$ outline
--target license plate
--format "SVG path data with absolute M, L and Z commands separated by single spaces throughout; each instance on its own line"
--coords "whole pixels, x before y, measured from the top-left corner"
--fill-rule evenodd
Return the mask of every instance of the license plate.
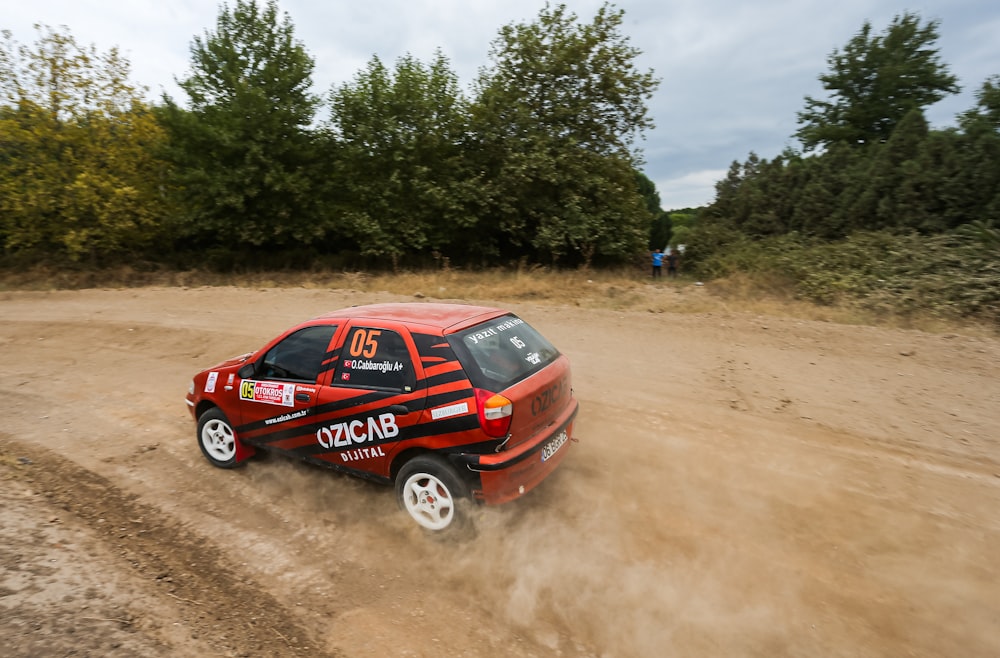
M 569 439 L 568 434 L 564 429 L 553 439 L 544 446 L 541 451 L 541 459 L 543 463 L 554 455 Z

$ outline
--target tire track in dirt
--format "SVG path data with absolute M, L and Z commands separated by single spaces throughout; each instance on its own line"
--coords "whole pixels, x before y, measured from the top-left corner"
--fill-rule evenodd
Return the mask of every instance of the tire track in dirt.
M 76 607 L 72 596 L 64 601 L 61 623 L 50 629 L 33 619 L 44 617 L 29 595 L 53 586 L 52 581 L 40 584 L 42 577 L 55 575 L 55 569 L 35 569 L 35 574 L 21 573 L 17 589 L 4 585 L 0 593 L 4 613 L 0 628 L 9 656 L 60 655 L 81 649 L 78 643 L 96 634 L 67 632 L 68 623 L 85 628 L 93 622 L 104 622 L 99 645 L 81 647 L 90 655 L 100 655 L 109 648 L 123 648 L 133 655 L 185 655 L 194 647 L 203 647 L 215 655 L 332 656 L 321 650 L 289 612 L 250 578 L 235 572 L 218 557 L 224 554 L 207 538 L 192 532 L 99 476 L 54 453 L 0 433 L 0 476 L 8 489 L 18 488 L 44 498 L 52 514 L 45 523 L 59 523 L 61 516 L 70 515 L 69 524 L 82 523 L 117 560 L 121 569 L 136 577 L 144 586 L 132 596 L 156 599 L 156 609 L 170 608 L 179 625 L 181 646 L 177 646 L 174 629 L 165 628 L 159 619 L 142 618 L 143 603 L 110 616 L 95 616 L 96 603 Z M 1 552 L 6 582 L 28 562 L 31 546 L 21 545 L 18 549 Z M 39 521 L 11 518 L 11 506 L 4 505 L 4 526 Z M 33 536 L 44 538 L 46 533 L 36 531 Z M 50 547 L 34 547 L 40 552 Z

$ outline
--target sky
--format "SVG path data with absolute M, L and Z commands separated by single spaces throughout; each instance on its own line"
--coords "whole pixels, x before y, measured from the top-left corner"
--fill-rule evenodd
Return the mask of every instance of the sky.
M 908 11 L 939 23 L 939 57 L 961 84 L 962 92 L 929 107 L 927 117 L 934 128 L 954 127 L 956 115 L 975 106 L 975 94 L 989 76 L 1000 73 L 1000 4 L 994 0 L 763 0 L 752 3 L 735 0 L 619 0 L 611 4 L 625 12 L 621 31 L 641 53 L 635 64 L 642 71 L 652 71 L 661 84 L 648 106 L 655 125 L 638 145 L 645 161 L 643 171 L 656 185 L 664 210 L 701 206 L 713 202 L 715 183 L 724 177 L 732 161 L 744 162 L 751 152 L 771 160 L 788 147 L 796 148 L 797 113 L 805 108 L 805 97 L 826 98 L 818 77 L 829 71 L 828 56 L 843 48 L 868 20 L 876 34 L 883 33 L 894 17 Z M 314 92 L 325 96 L 333 86 L 348 83 L 376 55 L 389 67 L 406 54 L 428 64 L 438 49 L 446 56 L 463 89 L 469 90 L 480 68 L 489 65 L 489 48 L 504 25 L 534 21 L 546 3 L 542 0 L 370 0 L 366 2 L 327 0 L 278 0 L 278 7 L 290 17 L 296 36 L 315 61 Z M 207 0 L 4 0 L 0 28 L 11 31 L 16 42 L 32 44 L 37 36 L 32 25 L 66 26 L 76 42 L 106 51 L 115 46 L 132 65 L 132 82 L 148 87 L 151 101 L 165 93 L 183 105 L 187 98 L 175 83 L 189 73 L 192 38 L 214 30 L 221 3 Z M 589 22 L 604 3 L 600 0 L 565 0 L 564 4 L 584 22 Z

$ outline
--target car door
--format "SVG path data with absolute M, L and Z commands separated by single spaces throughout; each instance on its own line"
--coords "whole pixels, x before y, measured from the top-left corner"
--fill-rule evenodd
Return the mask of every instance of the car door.
M 314 416 L 317 429 L 311 457 L 343 469 L 358 471 L 380 478 L 388 478 L 392 449 L 411 436 L 425 406 L 426 389 L 416 386 L 422 375 L 412 338 L 403 325 L 355 319 L 347 325 L 338 340 L 339 348 L 335 366 L 329 373 L 329 379 L 320 389 Z
M 319 398 L 320 381 L 328 378 L 328 369 L 332 366 L 334 353 L 332 347 L 338 326 L 334 324 L 318 324 L 300 328 L 290 333 L 270 347 L 253 366 L 253 375 L 239 382 L 238 399 L 241 424 L 236 430 L 242 441 L 265 448 L 293 452 L 302 446 L 312 444 L 314 429 L 310 426 L 314 408 Z

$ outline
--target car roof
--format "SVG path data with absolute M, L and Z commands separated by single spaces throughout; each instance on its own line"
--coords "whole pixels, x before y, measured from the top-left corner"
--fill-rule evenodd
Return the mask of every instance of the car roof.
M 441 303 L 402 302 L 355 306 L 330 312 L 316 319 L 341 319 L 345 318 L 395 321 L 412 325 L 421 325 L 445 331 L 451 328 L 467 326 L 509 313 L 499 308 L 461 304 Z

